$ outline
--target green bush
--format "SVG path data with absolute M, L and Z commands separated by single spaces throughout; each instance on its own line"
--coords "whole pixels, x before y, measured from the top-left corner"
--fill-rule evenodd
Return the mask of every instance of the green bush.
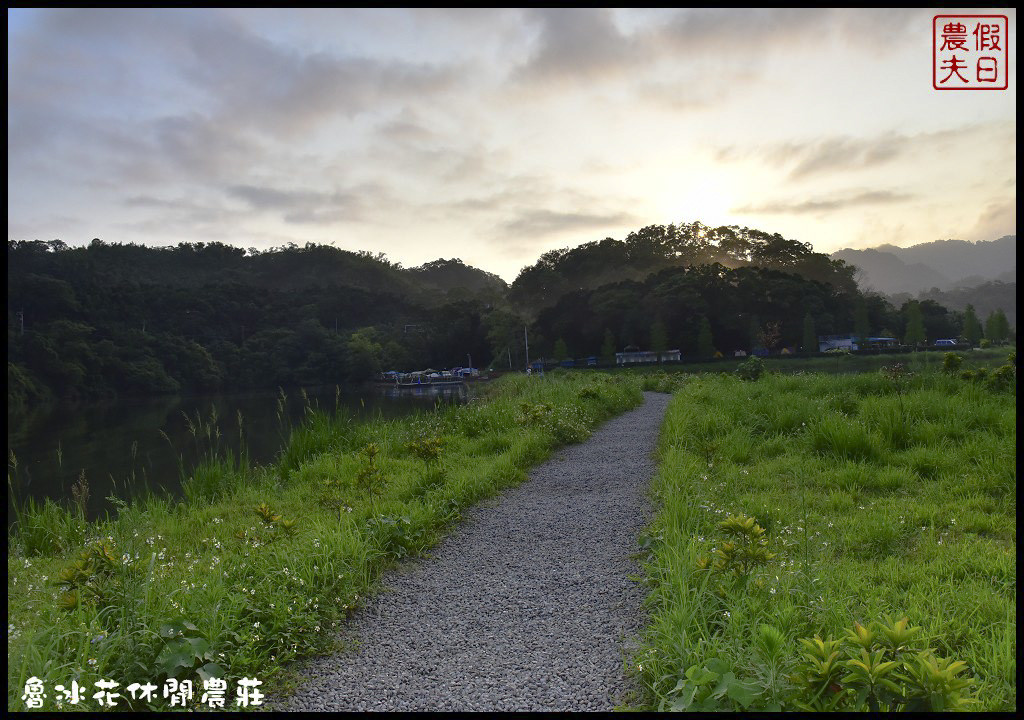
M 963 359 L 960 355 L 950 352 L 944 353 L 943 366 L 943 371 L 949 374 L 956 374 L 960 369 Z
M 763 374 L 765 370 L 764 361 L 759 357 L 755 356 L 751 356 L 738 366 L 735 371 L 736 376 L 743 380 L 752 381 L 758 380 Z

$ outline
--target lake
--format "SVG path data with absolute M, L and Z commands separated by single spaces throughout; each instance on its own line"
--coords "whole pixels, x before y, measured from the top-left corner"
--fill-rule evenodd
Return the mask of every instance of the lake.
M 287 392 L 284 417 L 279 416 L 278 392 L 266 392 L 224 395 L 122 399 L 102 403 L 48 406 L 26 414 L 8 415 L 8 477 L 10 481 L 8 523 L 12 522 L 14 500 L 50 498 L 68 503 L 72 500 L 71 488 L 84 470 L 89 488 L 88 512 L 92 518 L 111 508 L 108 495 L 127 499 L 147 488 L 181 496 L 179 464 L 189 472 L 209 446 L 204 437 L 199 447 L 189 428 L 189 419 L 207 421 L 214 410 L 221 433 L 220 448 L 239 450 L 238 413 L 242 415 L 245 440 L 252 464 L 273 463 L 287 438 L 288 428 L 303 421 L 305 402 L 298 389 Z M 381 386 L 342 390 L 338 398 L 339 411 L 358 419 L 393 418 L 433 409 L 438 403 L 463 403 L 474 393 L 472 384 L 404 390 Z M 310 404 L 333 414 L 336 400 L 335 387 L 306 390 Z

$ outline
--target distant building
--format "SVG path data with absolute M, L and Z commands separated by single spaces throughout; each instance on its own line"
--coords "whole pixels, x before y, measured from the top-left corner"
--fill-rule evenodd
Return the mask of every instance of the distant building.
M 653 351 L 644 351 L 634 350 L 618 353 L 616 353 L 616 361 L 617 365 L 644 363 L 656 363 L 660 361 L 679 361 L 681 357 L 681 352 L 678 348 L 673 350 L 667 350 L 660 353 Z
M 845 349 L 853 351 L 857 350 L 858 346 L 852 333 L 844 335 L 832 335 L 818 336 L 819 348 L 819 352 L 826 352 L 833 349 Z
M 888 337 L 868 337 L 862 344 L 861 349 L 874 349 L 897 348 L 899 347 L 899 342 L 896 338 Z
M 819 352 L 825 352 L 829 350 L 839 348 L 854 351 L 861 349 L 875 349 L 896 348 L 900 345 L 896 338 L 886 337 L 872 337 L 864 338 L 862 343 L 858 343 L 856 337 L 852 334 L 836 335 L 818 336 Z

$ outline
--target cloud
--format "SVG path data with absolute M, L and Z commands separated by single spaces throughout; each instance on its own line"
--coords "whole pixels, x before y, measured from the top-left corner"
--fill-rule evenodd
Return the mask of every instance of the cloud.
M 592 9 L 539 8 L 531 11 L 529 17 L 541 26 L 535 51 L 528 61 L 516 70 L 515 77 L 521 80 L 537 82 L 587 79 L 609 74 L 618 74 L 642 60 L 640 50 L 631 39 L 623 35 L 616 26 L 611 11 L 602 8 Z
M 733 208 L 731 212 L 744 215 L 755 214 L 786 214 L 827 213 L 862 206 L 901 203 L 913 199 L 914 195 L 889 191 L 866 191 L 851 195 L 829 199 L 817 199 L 793 202 L 778 201 L 756 206 L 748 206 Z
M 906 134 L 891 131 L 870 137 L 860 138 L 847 135 L 820 137 L 814 139 L 743 148 L 735 145 L 721 146 L 715 150 L 716 161 L 731 162 L 753 158 L 773 167 L 790 166 L 789 177 L 796 180 L 833 172 L 843 173 L 854 170 L 879 166 L 898 160 L 908 160 L 949 153 L 952 148 L 962 144 L 975 145 L 979 136 L 1001 137 L 1008 129 L 1005 123 L 990 123 L 985 125 L 971 124 L 940 131 Z
M 285 190 L 272 187 L 249 185 L 235 185 L 226 189 L 228 195 L 242 200 L 255 210 L 279 213 L 285 222 L 296 224 L 331 224 L 342 221 L 357 221 L 364 218 L 367 196 L 371 196 L 381 189 L 365 186 L 358 191 L 337 191 L 328 193 L 311 190 Z
M 719 53 L 720 57 L 757 55 L 763 57 L 765 52 L 782 53 L 791 50 L 832 43 L 839 39 L 863 49 L 867 48 L 873 51 L 897 51 L 900 45 L 891 39 L 904 36 L 904 30 L 916 21 L 927 18 L 923 26 L 929 30 L 931 15 L 919 9 L 753 8 L 742 9 L 705 9 L 682 10 L 669 22 L 651 31 L 650 41 L 678 52 L 710 51 Z
M 605 213 L 563 212 L 541 209 L 517 210 L 514 216 L 501 223 L 500 229 L 504 235 L 519 236 L 523 235 L 540 236 L 560 233 L 565 231 L 615 226 L 619 226 L 636 222 L 636 217 L 630 213 L 622 212 Z
M 304 141 L 328 123 L 349 121 L 360 113 L 375 113 L 397 103 L 428 102 L 458 84 L 459 68 L 387 58 L 357 56 L 279 45 L 218 11 L 104 10 L 40 11 L 35 22 L 25 24 L 9 54 L 9 147 L 16 156 L 73 154 L 99 137 L 104 154 L 123 157 L 116 167 L 135 169 L 128 179 L 155 175 L 163 165 L 188 169 L 199 174 L 224 171 L 249 155 L 255 160 L 269 146 L 284 147 L 284 141 Z M 245 172 L 244 164 L 233 169 Z
M 1011 198 L 990 202 L 981 213 L 974 228 L 968 234 L 968 239 L 978 241 L 989 241 L 997 239 L 1005 235 L 1016 234 L 1016 200 Z

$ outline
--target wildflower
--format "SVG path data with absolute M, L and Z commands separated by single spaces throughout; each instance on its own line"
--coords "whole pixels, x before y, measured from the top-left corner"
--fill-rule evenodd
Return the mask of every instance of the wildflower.
M 257 621 L 254 624 L 255 629 L 260 627 L 260 623 L 261 622 Z
M 731 617 L 731 613 L 727 610 L 722 612 L 725 618 L 727 618 Z
M 89 665 L 94 667 L 96 666 L 98 661 L 94 658 L 89 658 L 88 663 Z

